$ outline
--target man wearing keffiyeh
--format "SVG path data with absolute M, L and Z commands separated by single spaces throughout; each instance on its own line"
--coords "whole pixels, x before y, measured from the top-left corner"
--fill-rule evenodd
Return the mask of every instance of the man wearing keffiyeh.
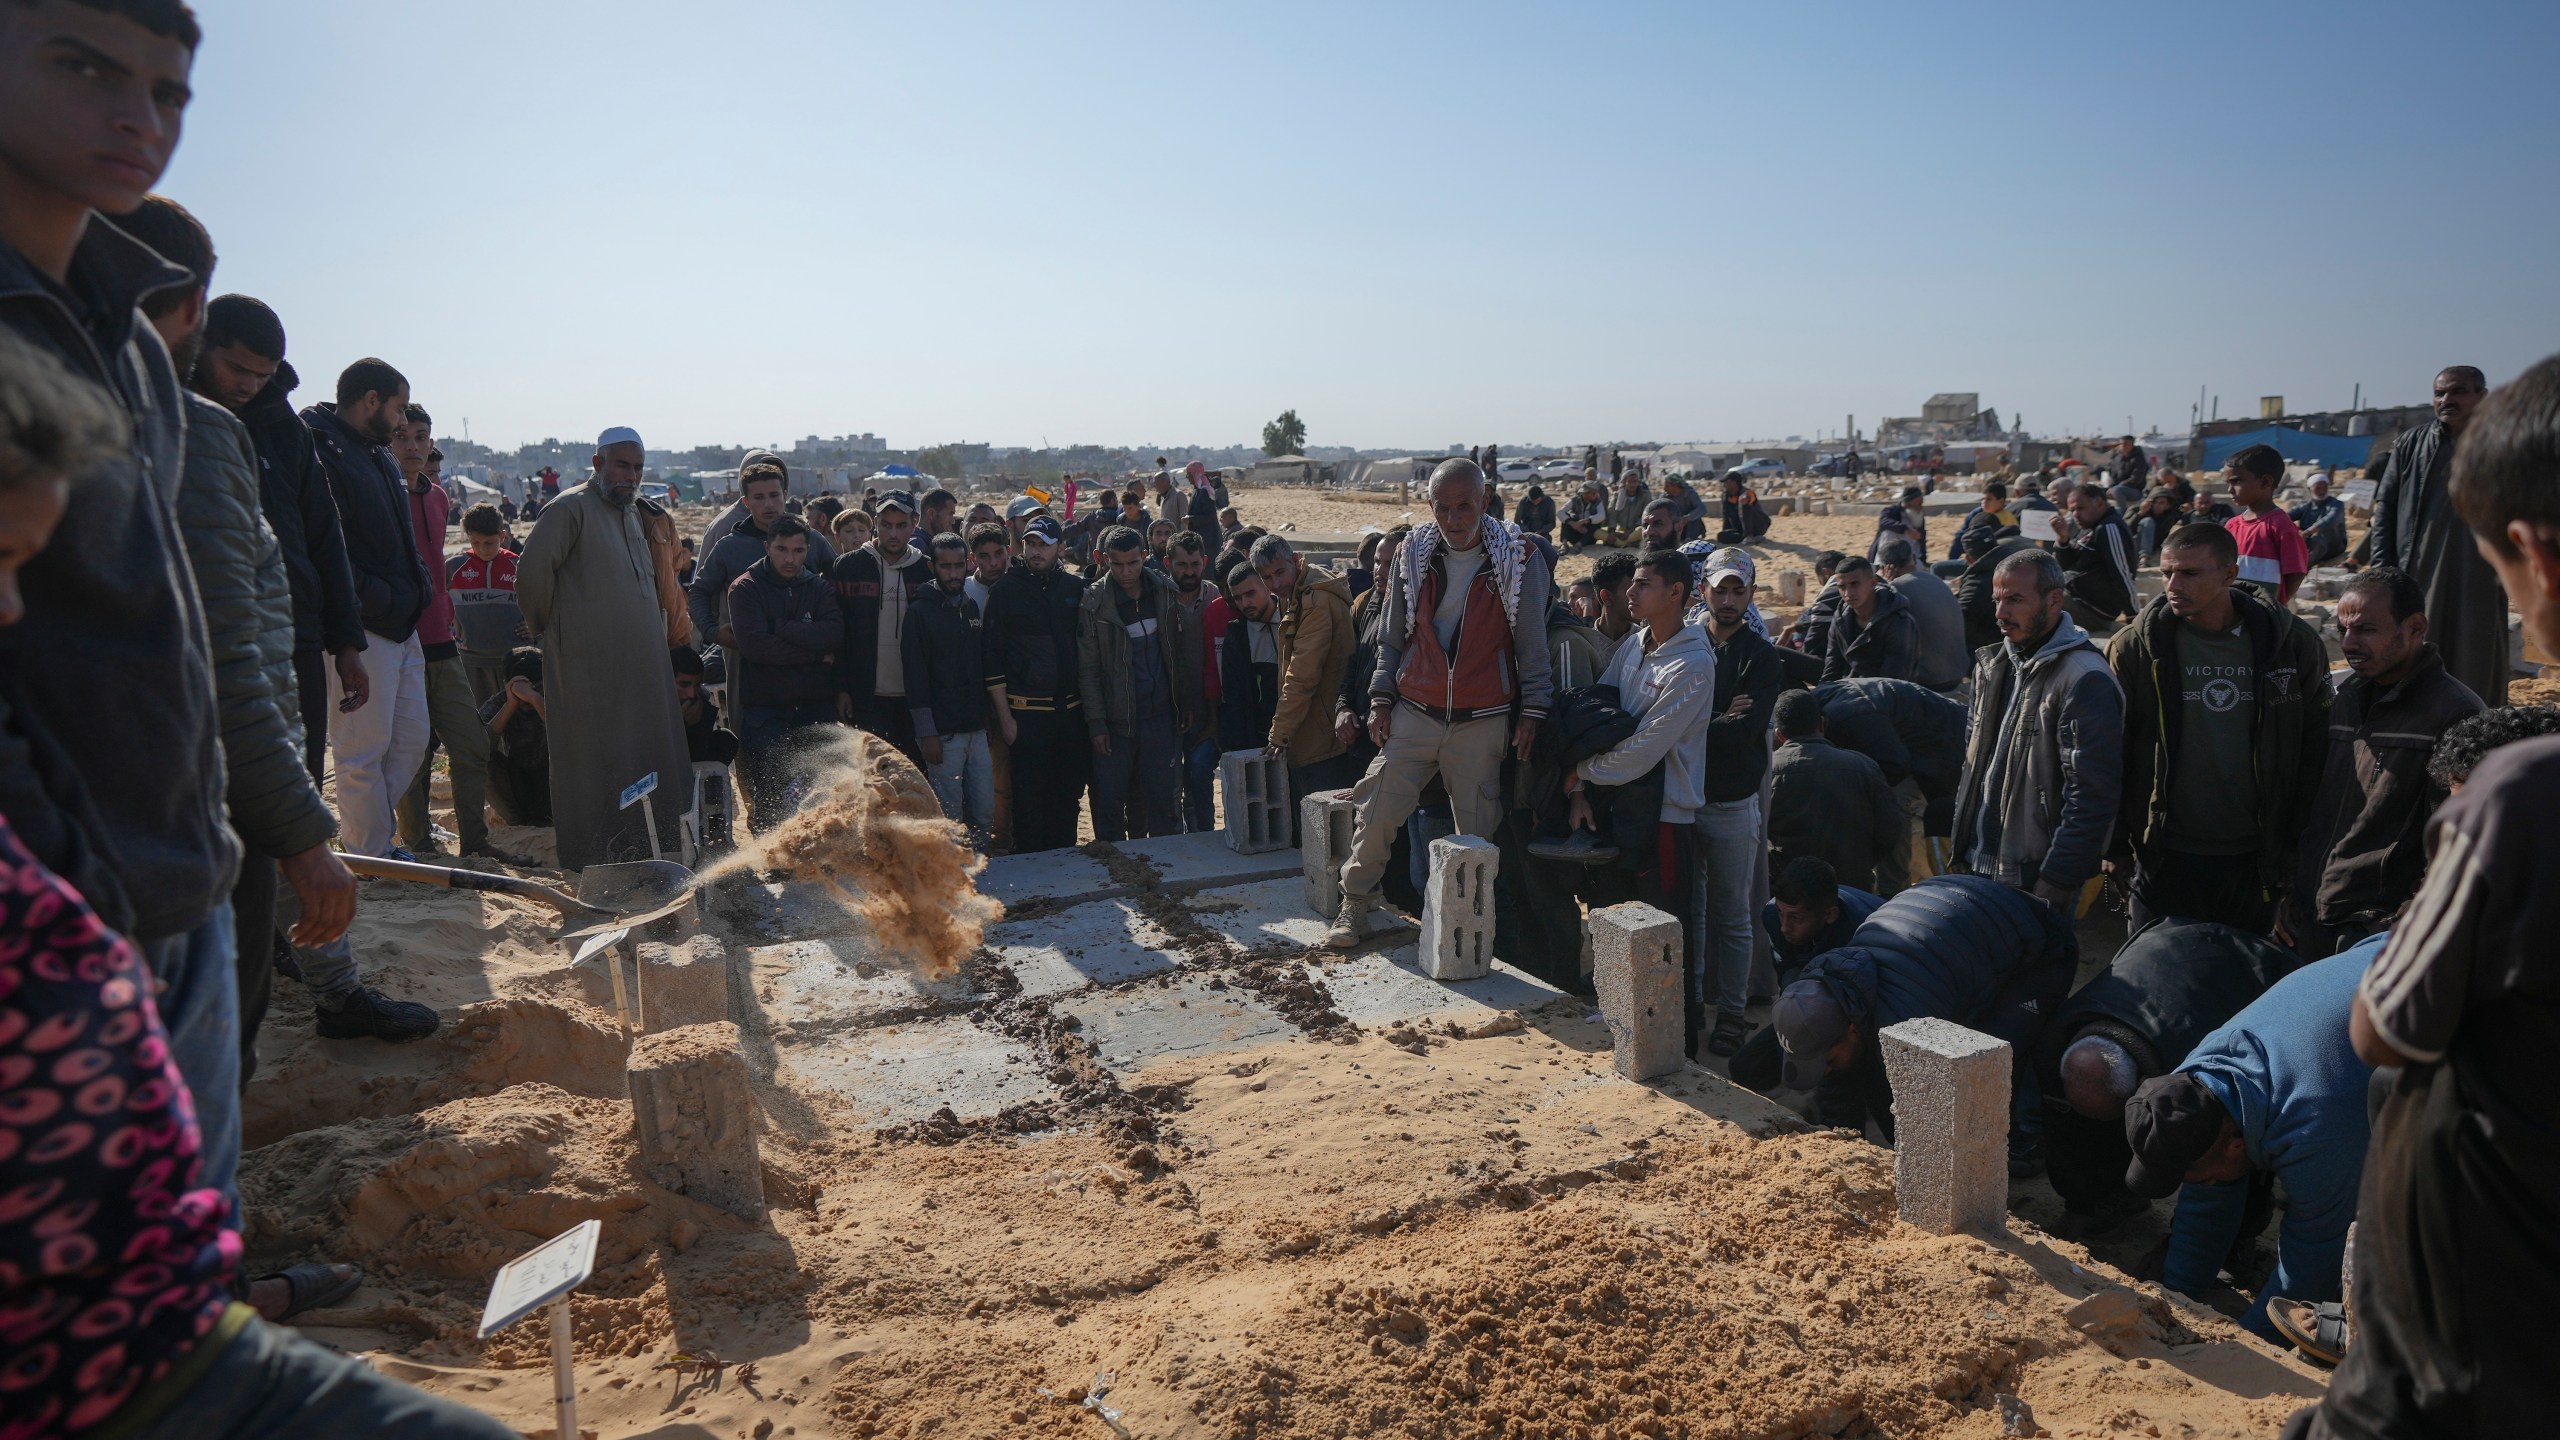
M 1544 627 L 1553 580 L 1544 553 L 1512 528 L 1485 515 L 1485 474 L 1472 462 L 1452 458 L 1433 472 L 1430 489 L 1433 519 L 1412 531 L 1387 576 L 1377 662 L 1370 680 L 1370 733 L 1380 752 L 1351 794 L 1359 812 L 1350 854 L 1342 873 L 1342 908 L 1326 940 L 1334 949 L 1354 949 L 1367 935 L 1367 919 L 1392 842 L 1435 773 L 1447 788 L 1458 833 L 1490 838 L 1502 814 L 1504 745 L 1525 763 L 1551 700 L 1551 672 Z

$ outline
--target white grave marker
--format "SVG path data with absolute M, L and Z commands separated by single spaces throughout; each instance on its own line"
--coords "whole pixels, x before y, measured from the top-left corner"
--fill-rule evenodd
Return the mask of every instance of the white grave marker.
M 591 1276 L 601 1228 L 597 1220 L 589 1219 L 503 1266 L 497 1274 L 477 1332 L 484 1339 L 548 1303 L 552 1308 L 551 1321 L 557 1435 L 577 1436 L 576 1399 L 572 1361 L 571 1317 L 567 1296 Z

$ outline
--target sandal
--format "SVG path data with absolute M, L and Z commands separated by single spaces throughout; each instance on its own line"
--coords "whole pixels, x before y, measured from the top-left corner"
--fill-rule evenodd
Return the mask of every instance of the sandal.
M 333 1305 L 353 1294 L 362 1284 L 362 1271 L 350 1267 L 344 1277 L 336 1274 L 336 1266 L 328 1263 L 307 1262 L 288 1267 L 284 1270 L 252 1278 L 248 1283 L 252 1285 L 268 1280 L 282 1280 L 288 1289 L 288 1301 L 282 1313 L 273 1318 L 276 1323 L 288 1322 L 303 1314 Z
M 1710 1053 L 1721 1058 L 1730 1058 L 1737 1054 L 1747 1041 L 1751 1032 L 1751 1026 L 1745 1015 L 1727 1012 L 1719 1015 L 1708 1043 Z
M 2348 1344 L 2348 1332 L 2344 1306 L 2341 1302 L 2309 1303 L 2275 1297 L 2268 1302 L 2268 1319 L 2277 1332 L 2310 1359 L 2330 1368 L 2340 1364 Z

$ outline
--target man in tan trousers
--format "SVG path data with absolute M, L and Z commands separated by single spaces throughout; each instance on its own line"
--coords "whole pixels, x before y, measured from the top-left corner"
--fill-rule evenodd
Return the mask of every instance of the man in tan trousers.
M 1387 587 L 1376 669 L 1369 684 L 1371 737 L 1381 751 L 1352 792 L 1358 815 L 1350 857 L 1342 868 L 1342 905 L 1326 944 L 1345 950 L 1361 944 L 1394 835 L 1410 816 L 1434 773 L 1443 778 L 1457 832 L 1490 839 L 1502 814 L 1504 751 L 1526 760 L 1551 700 L 1550 660 L 1544 628 L 1553 579 L 1543 553 L 1512 527 L 1486 517 L 1484 473 L 1471 461 L 1451 459 L 1435 469 L 1429 486 L 1433 520 L 1415 529 L 1380 584 Z

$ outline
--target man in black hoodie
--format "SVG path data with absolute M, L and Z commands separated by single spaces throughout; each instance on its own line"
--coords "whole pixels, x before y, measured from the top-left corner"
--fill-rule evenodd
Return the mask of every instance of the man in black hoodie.
M 330 727 L 332 667 L 343 692 L 360 710 L 369 698 L 369 682 L 360 655 L 367 645 L 335 501 L 320 466 L 312 436 L 289 402 L 299 378 L 286 359 L 286 336 L 279 318 L 261 300 L 231 293 L 209 302 L 202 352 L 192 381 L 198 390 L 239 417 L 250 434 L 259 464 L 261 509 L 284 554 L 295 617 L 294 669 L 304 733 L 306 766 L 316 782 L 323 771 Z
M 2083 629 L 2098 635 L 2140 608 L 2136 598 L 2134 573 L 2140 552 L 2103 486 L 2083 482 L 2071 496 L 2072 536 L 2058 547 L 2056 555 L 2066 575 L 2067 609 Z
M 367 641 L 359 655 L 367 696 L 357 703 L 353 689 L 332 678 L 330 726 L 342 847 L 351 854 L 407 859 L 394 834 L 394 803 L 424 760 L 429 732 L 424 653 L 416 629 L 433 593 L 425 563 L 414 542 L 408 487 L 386 445 L 406 416 L 409 386 L 404 376 L 379 358 L 355 361 L 338 377 L 336 402 L 317 404 L 301 412 L 336 507 Z M 318 1032 L 324 1037 L 411 1040 L 433 1032 L 439 1019 L 428 1005 L 387 999 L 363 985 L 351 942 L 345 936 L 300 953 L 299 964 L 317 1007 Z
M 362 708 L 350 708 L 334 684 L 331 698 L 339 703 L 330 723 L 343 846 L 356 855 L 398 857 L 392 806 L 425 755 L 428 731 L 423 651 L 415 628 L 431 597 L 431 584 L 414 541 L 406 483 L 386 446 L 405 417 L 410 388 L 404 376 L 381 360 L 368 358 L 353 363 L 339 376 L 336 401 L 317 404 L 302 411 L 336 505 L 368 642 L 361 654 L 369 698 Z
M 1019 561 L 992 586 L 981 633 L 985 683 L 1012 760 L 1015 853 L 1065 848 L 1077 844 L 1077 817 L 1093 752 L 1081 711 L 1077 646 L 1079 601 L 1086 581 L 1060 568 L 1061 526 L 1046 513 L 1033 516 L 1023 529 Z
M 1704 628 L 1716 657 L 1715 714 L 1708 724 L 1702 805 L 1696 819 L 1703 882 L 1698 891 L 1706 983 L 1692 990 L 1701 1000 L 1713 994 L 1718 1013 L 1707 1045 L 1712 1054 L 1730 1057 L 1750 1035 L 1745 1017 L 1753 958 L 1752 893 L 1763 833 L 1758 796 L 1770 762 L 1768 738 L 1784 676 L 1775 646 L 1747 623 L 1753 596 L 1752 579 L 1736 566 L 1717 566 L 1704 576 L 1709 608 Z M 1704 1027 L 1703 1013 L 1690 1027 L 1693 1034 Z
M 1871 563 L 1860 555 L 1843 558 L 1834 576 L 1840 603 L 1831 623 L 1821 680 L 1828 681 L 1857 677 L 1916 679 L 1919 666 L 1919 631 L 1908 602 L 1877 575 Z

